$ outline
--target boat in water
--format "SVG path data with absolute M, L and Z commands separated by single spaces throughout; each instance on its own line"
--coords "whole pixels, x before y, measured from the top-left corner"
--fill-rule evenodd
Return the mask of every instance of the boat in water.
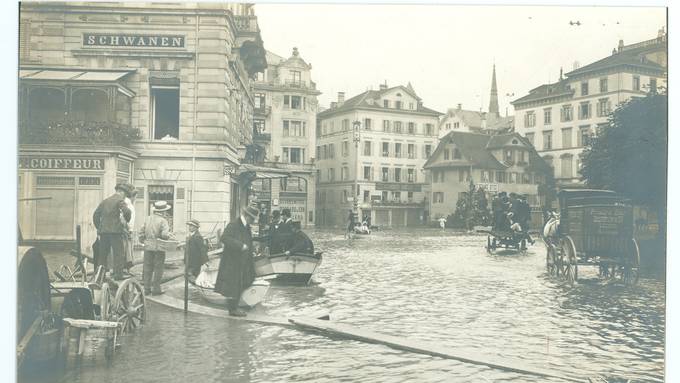
M 255 257 L 255 272 L 258 277 L 263 277 L 272 276 L 278 280 L 281 281 L 299 284 L 309 284 L 315 272 L 322 261 L 322 252 L 316 252 L 313 254 L 302 254 L 294 253 L 289 255 L 283 254 L 270 255 L 262 254 Z
M 202 267 L 201 272 L 195 280 L 194 284 L 198 289 L 202 297 L 210 303 L 217 305 L 227 305 L 227 298 L 220 294 L 214 291 L 214 289 L 219 269 L 219 259 L 210 262 Z M 239 302 L 239 306 L 244 307 L 253 307 L 262 302 L 266 296 L 270 286 L 269 282 L 261 278 L 257 278 L 250 287 L 243 291 Z

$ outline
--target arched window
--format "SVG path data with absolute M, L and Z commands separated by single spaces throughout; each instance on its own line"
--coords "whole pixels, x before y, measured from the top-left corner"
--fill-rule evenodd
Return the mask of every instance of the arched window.
M 62 121 L 66 116 L 67 109 L 64 91 L 56 88 L 36 88 L 30 90 L 29 97 L 29 120 L 34 123 L 42 123 L 58 121 Z
M 108 106 L 109 102 L 108 97 L 105 91 L 98 89 L 78 89 L 73 92 L 71 106 L 71 120 L 80 121 L 104 121 L 108 120 L 107 115 Z
M 281 187 L 280 191 L 282 192 L 307 193 L 307 182 L 304 178 L 298 177 L 290 177 L 286 178 L 281 178 Z

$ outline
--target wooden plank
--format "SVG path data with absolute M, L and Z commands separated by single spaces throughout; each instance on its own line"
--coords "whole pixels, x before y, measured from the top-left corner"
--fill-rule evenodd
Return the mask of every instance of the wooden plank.
M 365 342 L 385 345 L 396 349 L 444 358 L 457 360 L 462 362 L 486 366 L 497 369 L 536 376 L 555 378 L 575 382 L 588 382 L 589 379 L 566 375 L 551 371 L 523 365 L 522 361 L 515 360 L 511 361 L 507 359 L 499 360 L 483 356 L 462 354 L 456 351 L 433 343 L 407 339 L 356 328 L 347 324 L 304 318 L 290 318 L 290 322 L 303 329 L 318 332 L 328 336 L 341 337 Z
M 17 366 L 21 366 L 21 365 L 26 354 L 26 350 L 30 342 L 41 327 L 42 321 L 42 315 L 38 315 L 26 332 L 17 346 L 16 350 L 17 354 Z

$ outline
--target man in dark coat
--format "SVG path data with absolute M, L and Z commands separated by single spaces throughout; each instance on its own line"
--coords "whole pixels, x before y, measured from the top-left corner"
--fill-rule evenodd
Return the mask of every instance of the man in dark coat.
M 274 210 L 272 213 L 272 218 L 271 222 L 269 226 L 268 234 L 269 246 L 269 254 L 279 254 L 283 252 L 283 243 L 279 237 L 280 232 L 279 231 L 280 227 L 283 221 L 281 217 L 281 212 L 278 210 Z
M 285 253 L 287 255 L 295 254 L 299 254 L 314 255 L 314 247 L 313 243 L 309 237 L 305 233 L 301 231 L 301 226 L 300 222 L 294 222 L 292 226 L 293 230 L 293 234 L 289 242 L 288 247 Z
M 116 185 L 114 194 L 101 202 L 96 209 L 93 215 L 93 224 L 97 230 L 98 238 L 98 247 L 97 256 L 95 259 L 95 267 L 102 265 L 107 265 L 113 269 L 113 273 L 112 277 L 116 280 L 123 279 L 123 269 L 125 261 L 124 244 L 128 233 L 127 222 L 129 222 L 132 214 L 130 209 L 126 206 L 125 201 L 126 194 L 132 192 L 126 185 L 121 183 Z
M 287 246 L 293 234 L 293 222 L 291 217 L 291 213 L 289 209 L 284 208 L 281 213 L 282 222 L 278 227 L 275 238 L 272 239 L 272 247 L 274 251 L 271 251 L 270 254 L 280 254 L 287 250 Z
M 503 230 L 504 226 L 506 214 L 505 210 L 504 199 L 506 196 L 506 192 L 501 192 L 495 196 L 492 201 L 492 209 L 494 220 L 493 230 Z
M 251 285 L 255 277 L 253 257 L 253 246 L 252 235 L 250 226 L 259 215 L 258 209 L 249 205 L 242 212 L 239 218 L 229 223 L 225 228 L 221 237 L 221 241 L 224 245 L 215 286 L 215 291 L 228 298 L 228 306 L 229 314 L 233 316 L 246 316 L 245 312 L 238 309 L 238 305 L 242 292 Z
M 200 223 L 197 219 L 191 219 L 187 224 L 189 234 L 187 238 L 185 250 L 185 261 L 187 264 L 188 273 L 194 277 L 197 277 L 200 273 L 202 265 L 208 262 L 207 247 L 204 239 L 199 231 Z

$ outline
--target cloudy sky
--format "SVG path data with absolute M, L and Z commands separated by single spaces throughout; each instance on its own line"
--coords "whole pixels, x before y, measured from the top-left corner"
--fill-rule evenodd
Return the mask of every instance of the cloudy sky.
M 659 29 L 666 26 L 666 8 L 533 6 L 381 5 L 257 4 L 256 10 L 266 49 L 288 58 L 294 47 L 298 47 L 302 57 L 313 65 L 312 78 L 323 93 L 320 97 L 321 105 L 326 106 L 343 90 L 350 97 L 386 81 L 390 86 L 410 82 L 426 105 L 442 112 L 460 102 L 467 109 L 488 108 L 492 66 L 496 64 L 501 113 L 507 108 L 512 115 L 511 100 L 518 98 L 540 84 L 557 80 L 561 66 L 567 72 L 572 69 L 575 61 L 583 65 L 610 55 L 620 39 L 629 44 L 656 37 Z M 580 21 L 581 26 L 569 25 L 570 21 Z

